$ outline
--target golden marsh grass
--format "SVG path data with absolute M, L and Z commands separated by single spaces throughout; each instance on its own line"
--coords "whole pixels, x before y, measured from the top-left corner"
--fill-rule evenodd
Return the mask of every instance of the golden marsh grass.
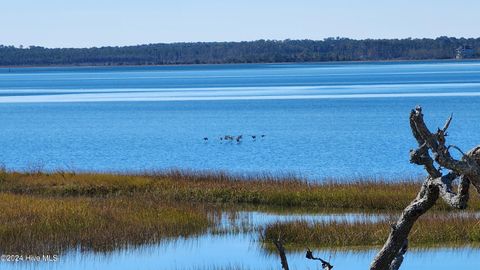
M 129 198 L 88 198 L 84 197 L 68 198 L 49 198 L 27 195 L 20 195 L 0 193 L 0 242 L 3 252 L 53 252 L 57 253 L 67 249 L 74 248 L 101 250 L 110 250 L 131 245 L 142 244 L 159 241 L 164 238 L 195 235 L 206 231 L 211 222 L 206 213 L 198 209 L 177 206 L 174 207 L 151 200 L 133 200 Z
M 375 210 L 402 210 L 416 195 L 420 187 L 420 181 L 387 181 L 375 179 L 361 179 L 343 182 L 332 180 L 326 180 L 319 183 L 311 183 L 292 177 L 274 177 L 270 176 L 242 177 L 219 172 L 215 173 L 171 171 L 167 172 L 140 174 L 82 173 L 63 172 L 35 173 L 4 172 L 0 174 L 0 192 L 46 196 L 67 196 L 108 197 L 124 195 L 131 196 L 139 196 L 139 194 L 151 194 L 159 200 L 167 202 L 191 202 L 226 204 L 234 205 L 243 204 L 250 204 L 260 206 L 306 208 L 311 211 L 322 209 Z M 480 210 L 480 201 L 477 195 L 471 194 L 470 209 Z M 435 209 L 449 209 L 446 205 L 440 202 Z
M 289 246 L 303 248 L 307 246 L 317 248 L 345 248 L 358 247 L 381 246 L 385 241 L 391 229 L 392 222 L 388 220 L 383 220 L 378 222 L 322 222 L 310 223 L 302 221 L 269 224 L 262 232 L 262 238 L 268 242 L 279 237 L 280 234 Z M 469 215 L 432 214 L 420 218 L 413 228 L 409 238 L 409 244 L 413 246 L 458 245 L 480 244 L 480 221 L 476 217 Z
M 210 231 L 224 234 L 223 228 L 216 228 L 219 209 L 228 210 L 241 208 L 271 210 L 287 212 L 388 211 L 399 212 L 415 197 L 420 185 L 419 181 L 404 181 L 390 182 L 372 179 L 342 182 L 338 181 L 326 181 L 314 184 L 292 177 L 275 177 L 269 176 L 243 177 L 222 173 L 208 173 L 175 171 L 155 173 L 133 174 L 57 172 L 11 172 L 0 169 L 0 244 L 5 252 L 58 252 L 74 248 L 101 250 L 110 250 L 139 244 L 154 243 L 170 237 L 192 236 Z M 293 244 L 307 243 L 321 247 L 380 245 L 388 234 L 389 222 L 382 221 L 378 223 L 346 222 L 317 223 L 313 225 L 305 222 L 279 223 L 268 225 L 264 232 L 267 239 L 281 232 L 287 237 L 287 241 Z M 453 242 L 464 243 L 479 242 L 480 232 L 476 219 L 468 215 L 464 217 L 452 217 L 446 218 L 433 217 L 429 220 L 419 222 L 412 234 L 413 243 L 426 244 Z M 480 210 L 479 197 L 473 194 L 469 209 Z M 445 204 L 439 204 L 437 210 L 449 209 Z

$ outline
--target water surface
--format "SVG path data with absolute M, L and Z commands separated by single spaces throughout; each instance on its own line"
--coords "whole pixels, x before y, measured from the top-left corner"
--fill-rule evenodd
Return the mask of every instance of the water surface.
M 237 173 L 267 173 L 280 174 L 291 173 L 310 178 L 368 176 L 395 178 L 423 174 L 422 169 L 408 163 L 408 150 L 416 145 L 408 127 L 408 113 L 417 104 L 423 105 L 428 123 L 434 128 L 441 126 L 450 113 L 454 112 L 449 141 L 467 150 L 480 142 L 477 136 L 480 132 L 480 61 L 452 62 L 345 63 L 319 64 L 275 64 L 92 68 L 24 68 L 0 69 L 0 143 L 0 160 L 10 169 L 65 169 L 106 171 L 134 171 L 177 168 L 201 170 L 224 170 Z M 244 134 L 241 144 L 219 141 L 221 136 Z M 254 141 L 249 135 L 258 135 Z
M 280 261 L 277 254 L 269 252 L 259 242 L 258 231 L 252 230 L 237 233 L 215 234 L 207 233 L 197 237 L 166 240 L 157 244 L 129 248 L 106 253 L 84 252 L 76 249 L 60 255 L 60 260 L 56 262 L 26 262 L 12 263 L 0 262 L 1 269 L 34 269 L 38 270 L 77 269 L 121 270 L 134 269 L 164 269 L 168 270 L 183 269 L 280 269 Z M 407 254 L 401 269 L 410 270 L 426 267 L 433 269 L 445 270 L 455 268 L 461 265 L 461 269 L 477 269 L 480 265 L 480 248 L 466 246 L 456 248 L 452 247 L 423 249 L 410 249 Z M 282 221 L 305 220 L 311 222 L 322 222 L 343 221 L 347 222 L 366 221 L 374 222 L 384 219 L 388 216 L 381 214 L 377 215 L 356 213 L 332 214 L 277 214 L 261 212 L 247 212 L 243 211 L 235 214 L 233 218 L 226 214 L 222 215 L 221 224 L 226 227 L 236 226 L 243 222 L 253 227 L 263 226 L 271 222 Z M 354 249 L 350 250 L 334 249 L 313 250 L 315 255 L 331 261 L 337 269 L 367 269 L 377 250 L 373 249 Z M 317 262 L 305 259 L 305 252 L 287 252 L 289 262 L 291 269 L 322 269 Z

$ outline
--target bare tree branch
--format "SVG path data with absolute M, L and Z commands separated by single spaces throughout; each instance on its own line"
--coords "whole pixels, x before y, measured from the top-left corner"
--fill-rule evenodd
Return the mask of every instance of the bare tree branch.
M 428 175 L 415 199 L 405 208 L 398 220 L 393 226 L 386 242 L 371 264 L 370 270 L 398 270 L 403 262 L 403 258 L 407 250 L 408 242 L 408 236 L 416 220 L 433 206 L 440 196 L 450 206 L 457 209 L 464 209 L 468 206 L 470 184 L 474 185 L 478 193 L 480 193 L 480 145 L 465 154 L 456 146 L 452 146 L 446 147 L 446 140 L 447 132 L 452 120 L 452 114 L 447 120 L 443 128 L 434 133 L 430 132 L 424 121 L 421 107 L 417 106 L 410 114 L 410 125 L 412 133 L 418 144 L 418 148 L 410 151 L 410 162 L 424 167 Z M 460 151 L 463 155 L 462 160 L 457 160 L 452 157 L 449 151 L 450 148 L 454 148 Z M 452 183 L 457 178 L 461 179 L 456 193 L 452 191 L 453 187 Z M 451 171 L 442 176 L 441 170 L 436 168 L 435 163 Z M 433 158 L 429 155 L 431 151 Z
M 413 122 L 414 130 L 412 130 L 417 141 L 421 138 L 425 142 L 429 149 L 434 155 L 434 160 L 441 166 L 453 171 L 458 175 L 466 174 L 469 175 L 480 175 L 480 166 L 463 160 L 460 161 L 453 158 L 450 154 L 445 144 L 446 129 L 448 128 L 451 122 L 451 115 L 444 128 L 438 130 L 436 134 L 432 134 L 425 124 L 421 107 L 417 106 L 415 110 L 412 110 L 410 117 L 411 122 Z
M 308 259 L 315 260 L 319 260 L 322 264 L 322 269 L 325 270 L 329 270 L 333 269 L 333 265 L 330 264 L 330 262 L 324 260 L 318 257 L 314 257 L 312 251 L 308 248 L 307 247 L 306 258 Z
M 469 192 L 470 180 L 464 176 L 460 177 L 460 182 L 458 186 L 458 193 L 452 192 L 452 184 L 453 180 L 457 177 L 453 174 L 449 174 L 444 177 L 438 178 L 433 181 L 439 188 L 440 194 L 443 200 L 450 206 L 457 209 L 466 209 L 469 197 Z
M 412 110 L 410 117 L 410 125 L 412 133 L 414 137 L 417 141 L 419 147 L 415 150 L 410 150 L 410 162 L 419 165 L 423 165 L 425 169 L 430 176 L 430 177 L 435 178 L 441 176 L 440 172 L 434 165 L 434 161 L 431 157 L 428 151 L 428 145 L 426 139 L 422 136 L 420 131 L 418 130 L 416 122 L 415 123 L 416 118 L 414 117 L 417 113 L 421 113 L 421 107 L 417 106 L 416 110 Z
M 283 241 L 281 238 L 281 236 L 279 236 L 278 239 L 274 239 L 273 242 L 277 249 L 278 250 L 281 261 L 282 269 L 285 270 L 289 270 L 289 267 L 287 259 L 283 245 Z
M 448 129 L 453 117 L 453 112 L 447 120 L 442 130 L 446 137 L 446 133 L 447 129 Z
M 451 148 L 453 148 L 460 152 L 462 155 L 462 157 L 467 155 L 458 147 L 454 145 L 449 145 L 447 148 L 448 152 L 450 149 Z

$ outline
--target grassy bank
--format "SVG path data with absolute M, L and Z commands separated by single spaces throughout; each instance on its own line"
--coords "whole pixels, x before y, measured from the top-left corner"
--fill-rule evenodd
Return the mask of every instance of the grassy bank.
M 278 223 L 270 224 L 263 230 L 262 237 L 268 243 L 275 239 L 280 235 L 284 238 L 288 246 L 292 248 L 305 248 L 306 246 L 317 248 L 332 248 L 381 246 L 385 241 L 391 229 L 392 221 L 370 222 L 357 222 L 349 223 L 345 222 L 313 223 L 309 223 L 301 221 L 296 222 Z M 436 214 L 423 217 L 416 223 L 409 237 L 409 245 L 416 246 L 453 245 L 480 244 L 480 223 L 477 218 L 470 216 L 464 216 L 434 215 Z
M 205 232 L 212 222 L 205 211 L 194 207 L 170 206 L 147 198 L 134 200 L 126 198 L 93 198 L 83 197 L 61 198 L 49 198 L 27 195 L 20 195 L 0 193 L 0 244 L 5 254 L 17 254 L 21 252 L 32 254 L 58 253 L 64 250 L 72 248 L 78 248 L 90 250 L 105 251 L 127 246 L 156 242 L 162 239 L 170 237 L 189 236 Z
M 327 180 L 317 184 L 308 183 L 293 177 L 286 177 L 280 178 L 268 176 L 250 177 L 239 177 L 222 173 L 204 173 L 192 172 L 188 173 L 176 171 L 169 172 L 131 175 L 125 174 L 60 172 L 48 173 L 23 173 L 2 171 L 0 175 L 0 192 L 46 196 L 69 197 L 81 196 L 90 197 L 138 196 L 142 194 L 149 194 L 164 202 L 188 202 L 213 203 L 227 205 L 249 204 L 258 206 L 304 208 L 310 211 L 322 209 L 371 210 L 401 210 L 415 197 L 420 187 L 420 183 L 413 181 L 403 181 L 389 182 L 376 179 L 353 179 L 346 182 Z M 471 195 L 470 209 L 480 210 L 480 201 L 477 194 Z M 449 209 L 440 200 L 435 209 Z
M 314 184 L 294 178 L 277 178 L 268 176 L 254 177 L 241 177 L 220 173 L 187 173 L 179 171 L 143 174 L 129 174 L 56 172 L 11 172 L 0 169 L 0 242 L 3 252 L 59 252 L 73 248 L 100 250 L 109 250 L 138 244 L 155 243 L 170 237 L 192 236 L 209 230 L 219 233 L 229 232 L 215 226 L 222 210 L 249 209 L 275 210 L 289 213 L 327 211 L 332 212 L 394 210 L 396 214 L 415 197 L 420 186 L 420 182 L 390 182 L 367 179 L 347 182 L 329 181 Z M 377 245 L 383 243 L 389 231 L 389 223 L 343 222 L 309 224 L 304 222 L 270 224 L 264 231 L 266 239 L 282 233 L 290 244 L 331 247 Z M 412 234 L 413 244 L 424 244 L 457 242 L 462 244 L 480 241 L 480 231 L 478 221 L 470 217 L 456 217 L 442 218 L 432 217 L 419 223 Z M 480 210 L 478 196 L 473 194 L 470 209 Z M 447 209 L 446 205 L 440 204 L 436 210 Z

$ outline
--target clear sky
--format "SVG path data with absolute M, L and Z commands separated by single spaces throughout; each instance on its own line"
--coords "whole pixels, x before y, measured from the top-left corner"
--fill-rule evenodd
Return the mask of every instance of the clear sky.
M 372 38 L 392 38 L 453 36 L 458 37 L 480 37 L 480 0 L 289 0 L 94 0 L 0 0 L 0 44 L 7 45 L 23 46 L 36 45 L 50 47 L 84 47 L 114 45 L 130 45 L 152 43 L 164 43 L 190 41 L 234 41 L 264 39 L 322 39 L 327 37 Z

